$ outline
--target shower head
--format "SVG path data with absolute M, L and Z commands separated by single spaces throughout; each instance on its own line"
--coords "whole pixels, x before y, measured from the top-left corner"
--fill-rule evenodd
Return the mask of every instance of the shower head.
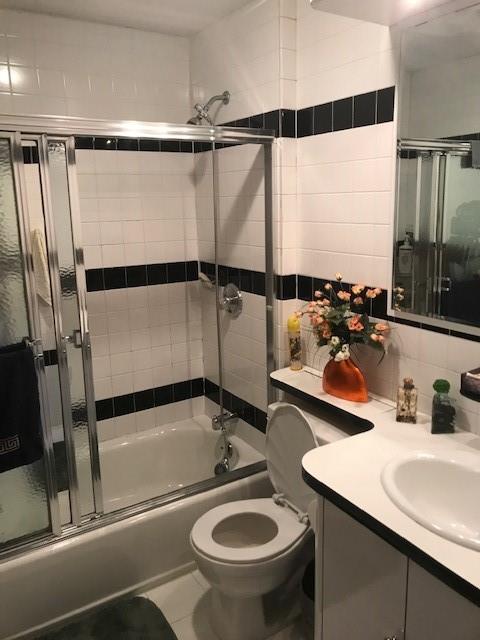
M 216 102 L 220 101 L 225 105 L 229 103 L 230 99 L 230 94 L 228 91 L 224 91 L 222 94 L 214 96 L 208 100 L 208 102 L 202 105 L 203 104 L 198 103 L 194 105 L 194 108 L 197 113 L 191 118 L 187 122 L 186 124 L 201 125 L 204 120 L 209 124 L 213 126 L 214 122 L 210 116 L 209 111 L 212 105 Z

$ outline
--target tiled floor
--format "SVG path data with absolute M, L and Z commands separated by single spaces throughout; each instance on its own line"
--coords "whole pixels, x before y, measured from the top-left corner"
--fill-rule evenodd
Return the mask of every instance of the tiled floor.
M 161 610 L 171 625 L 179 640 L 220 640 L 213 632 L 209 624 L 208 615 L 209 586 L 197 569 L 191 573 L 184 575 L 147 592 L 143 595 L 153 601 Z M 306 640 L 298 628 L 294 625 L 273 636 L 270 640 Z

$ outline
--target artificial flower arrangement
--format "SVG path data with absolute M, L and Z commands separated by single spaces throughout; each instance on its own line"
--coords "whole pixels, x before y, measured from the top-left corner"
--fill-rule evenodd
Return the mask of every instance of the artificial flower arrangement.
M 382 352 L 381 360 L 385 352 L 385 335 L 389 329 L 388 324 L 371 321 L 366 309 L 376 297 L 383 292 L 378 288 L 369 288 L 361 284 L 352 285 L 350 292 L 344 289 L 342 283 L 342 275 L 338 272 L 335 277 L 338 283 L 336 291 L 331 282 L 325 284 L 322 291 L 315 291 L 315 300 L 309 302 L 296 314 L 300 317 L 307 316 L 314 333 L 318 346 L 327 346 L 332 360 L 325 366 L 323 385 L 325 390 L 339 397 L 364 401 L 368 399 L 365 380 L 358 368 L 351 361 L 351 346 L 355 344 L 364 344 Z M 344 377 L 347 370 L 354 371 L 355 383 L 351 377 L 345 384 L 347 395 L 342 390 L 335 392 L 336 387 L 343 381 L 339 376 L 342 370 Z M 332 369 L 336 377 L 333 383 L 326 378 L 332 378 Z M 343 367 L 334 367 L 333 363 L 344 363 Z M 361 389 L 357 389 L 354 385 L 360 385 Z

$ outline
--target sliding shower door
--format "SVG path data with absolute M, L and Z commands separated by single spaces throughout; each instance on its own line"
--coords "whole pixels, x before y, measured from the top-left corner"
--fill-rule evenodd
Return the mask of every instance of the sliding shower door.
M 29 407 L 38 395 L 42 410 L 39 460 L 18 459 L 16 467 L 0 474 L 0 544 L 20 543 L 24 536 L 60 534 L 62 526 L 79 525 L 102 511 L 89 333 L 86 314 L 86 288 L 82 251 L 79 244 L 75 204 L 76 178 L 74 172 L 73 139 L 42 136 L 17 136 L 3 139 L 2 170 L 1 233 L 11 239 L 2 241 L 2 250 L 6 255 L 0 264 L 2 286 L 11 288 L 2 299 L 12 301 L 3 308 L 10 318 L 11 330 L 5 322 L 1 345 L 28 344 L 33 349 L 38 391 L 25 390 L 25 402 Z M 20 413 L 18 429 L 23 429 L 22 437 L 29 442 L 36 438 L 35 428 L 27 428 Z M 9 437 L 13 427 L 4 421 L 0 428 L 0 438 Z M 9 365 L 0 352 L 0 375 L 4 375 Z M 11 379 L 6 388 L 15 392 L 15 380 Z M 11 161 L 11 148 L 16 158 Z
M 35 297 L 33 276 L 30 258 L 30 240 L 23 216 L 22 195 L 19 182 L 22 162 L 22 150 L 19 138 L 9 134 L 0 134 L 0 368 L 2 405 L 0 409 L 0 548 L 25 538 L 59 531 L 59 517 L 53 468 L 52 447 L 47 415 L 44 359 L 40 335 L 40 324 Z M 31 408 L 30 414 L 25 413 L 25 405 Z

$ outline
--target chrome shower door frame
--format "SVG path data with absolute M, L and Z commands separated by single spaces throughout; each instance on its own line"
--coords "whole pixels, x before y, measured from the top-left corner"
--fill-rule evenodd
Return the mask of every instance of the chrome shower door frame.
M 44 356 L 43 351 L 40 317 L 35 290 L 30 228 L 30 223 L 26 193 L 26 184 L 23 159 L 22 138 L 18 132 L 6 132 L 0 131 L 0 138 L 9 139 L 10 143 L 12 167 L 20 245 L 23 263 L 26 306 L 31 335 L 28 337 L 32 345 L 38 385 L 44 458 L 45 480 L 50 522 L 50 532 L 31 536 L 32 540 L 43 539 L 51 535 L 59 536 L 62 530 L 57 485 L 52 433 L 50 421 Z M 7 549 L 16 545 L 7 545 Z
M 46 143 L 50 140 L 62 140 L 66 142 L 68 184 L 69 190 L 80 318 L 81 342 L 85 372 L 85 380 L 88 414 L 95 416 L 95 406 L 91 360 L 91 351 L 86 302 L 86 284 L 83 254 L 79 231 L 80 219 L 77 181 L 75 171 L 75 153 L 74 136 L 92 136 L 132 138 L 143 138 L 208 143 L 212 145 L 227 143 L 262 145 L 264 150 L 265 192 L 265 290 L 267 337 L 267 377 L 276 367 L 274 340 L 274 307 L 275 283 L 273 240 L 272 147 L 275 138 L 274 131 L 242 128 L 128 121 L 93 120 L 70 117 L 40 116 L 20 116 L 0 114 L 0 128 L 14 133 L 21 142 L 21 136 L 32 138 L 36 136 L 41 139 L 43 172 L 48 176 L 48 159 Z M 96 421 L 88 419 L 95 512 L 89 520 L 78 517 L 72 525 L 60 526 L 60 517 L 52 535 L 42 540 L 33 540 L 1 554 L 0 558 L 11 556 L 89 531 L 147 511 L 192 495 L 265 470 L 265 462 L 256 463 L 234 471 L 226 477 L 216 477 L 182 489 L 111 513 L 103 514 L 102 490 Z M 50 498 L 58 514 L 58 497 L 53 490 Z M 273 401 L 275 392 L 268 383 L 268 402 Z M 49 471 L 55 482 L 55 470 L 54 465 Z M 52 443 L 50 461 L 54 464 Z M 53 216 L 50 205 L 48 216 Z M 76 492 L 79 500 L 77 481 Z

